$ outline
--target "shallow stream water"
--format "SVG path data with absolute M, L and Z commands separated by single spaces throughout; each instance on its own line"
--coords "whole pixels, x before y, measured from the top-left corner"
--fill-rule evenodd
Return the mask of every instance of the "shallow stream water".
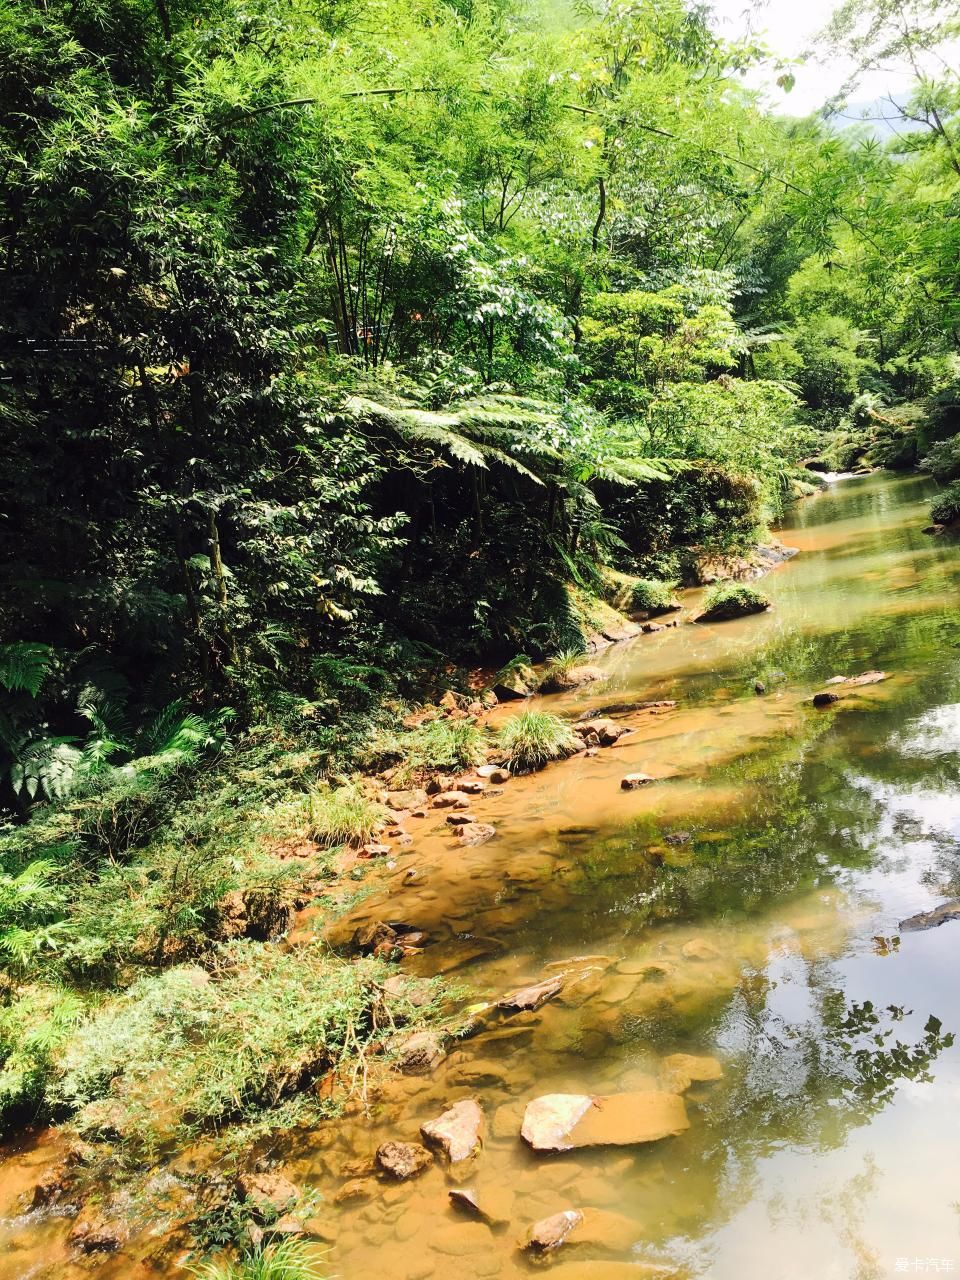
M 364 919 L 402 920 L 426 931 L 432 941 L 408 967 L 462 983 L 465 1002 L 487 1002 L 562 967 L 569 977 L 561 996 L 534 1012 L 494 1018 L 427 1076 L 398 1079 L 374 1095 L 372 1106 L 317 1134 L 291 1135 L 285 1153 L 288 1176 L 321 1195 L 328 1271 L 344 1280 L 530 1276 L 532 1264 L 516 1245 L 531 1222 L 564 1209 L 603 1210 L 597 1240 L 561 1247 L 548 1263 L 557 1280 L 641 1280 L 654 1264 L 675 1275 L 718 1280 L 858 1280 L 960 1270 L 960 1052 L 947 1033 L 960 1031 L 960 919 L 928 932 L 900 933 L 898 922 L 960 893 L 960 547 L 923 534 L 931 487 L 919 477 L 874 476 L 841 481 L 796 509 L 780 536 L 802 553 L 763 580 L 775 606 L 768 614 L 709 627 L 686 625 L 616 647 L 598 660 L 609 678 L 549 704 L 565 714 L 633 699 L 677 699 L 675 710 L 630 720 L 639 728 L 623 744 L 509 783 L 500 797 L 479 799 L 475 812 L 498 826 L 494 841 L 464 852 L 438 818 L 338 931 L 343 939 Z M 688 1131 L 657 1143 L 535 1156 L 518 1137 L 524 1106 L 538 1094 L 604 1094 L 657 1087 L 663 1057 L 680 1052 L 717 1058 L 723 1078 L 687 1091 Z M 387 1186 L 364 1177 L 373 1151 L 387 1138 L 416 1141 L 420 1125 L 467 1096 L 486 1112 L 486 1142 L 464 1181 L 509 1221 L 499 1230 L 460 1217 L 447 1200 L 452 1181 L 439 1165 L 411 1183 Z M 123 1256 L 73 1268 L 62 1252 L 62 1226 L 15 1214 L 36 1151 L 2 1168 L 0 1276 L 148 1276 L 159 1272 Z M 814 711 L 809 698 L 830 676 L 888 671 L 885 683 L 848 692 L 837 706 Z M 639 792 L 620 791 L 621 776 L 639 769 L 659 779 Z M 344 1185 L 359 1178 L 356 1198 L 336 1203 Z M 398 887 L 412 865 L 423 873 L 417 885 Z

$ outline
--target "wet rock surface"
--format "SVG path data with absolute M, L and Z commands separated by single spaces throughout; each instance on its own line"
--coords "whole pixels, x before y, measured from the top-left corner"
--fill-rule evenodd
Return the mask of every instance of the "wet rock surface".
M 238 1177 L 236 1185 L 237 1194 L 251 1209 L 257 1217 L 264 1217 L 281 1214 L 292 1206 L 300 1199 L 300 1191 L 297 1185 L 280 1173 L 245 1173 Z
M 484 1114 L 479 1104 L 472 1098 L 455 1104 L 436 1119 L 421 1125 L 421 1133 L 424 1141 L 440 1150 L 451 1165 L 472 1159 L 480 1150 L 484 1125 Z
M 902 932 L 915 932 L 929 930 L 951 921 L 960 919 L 960 899 L 954 899 L 930 911 L 918 913 L 901 921 L 899 927 Z

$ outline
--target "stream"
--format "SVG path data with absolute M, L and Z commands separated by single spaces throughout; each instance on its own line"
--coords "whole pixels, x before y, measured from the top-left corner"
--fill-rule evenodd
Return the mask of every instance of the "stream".
M 476 801 L 477 818 L 495 822 L 498 836 L 480 847 L 461 849 L 438 813 L 334 934 L 342 943 L 366 920 L 400 920 L 425 931 L 431 943 L 404 967 L 462 985 L 464 1003 L 481 1005 L 559 971 L 568 978 L 561 994 L 535 1011 L 489 1017 L 427 1076 L 398 1077 L 321 1132 L 288 1134 L 282 1150 L 286 1176 L 319 1194 L 326 1268 L 342 1280 L 531 1276 L 534 1267 L 516 1244 L 531 1223 L 565 1209 L 600 1211 L 596 1238 L 560 1247 L 546 1261 L 558 1280 L 638 1280 L 658 1274 L 719 1280 L 868 1280 L 908 1273 L 960 1271 L 960 1044 L 960 919 L 925 932 L 900 932 L 898 921 L 960 895 L 960 561 L 954 541 L 923 535 L 932 487 L 923 477 L 880 475 L 842 480 L 794 509 L 779 536 L 801 553 L 762 580 L 775 605 L 767 614 L 710 626 L 687 625 L 616 646 L 597 658 L 608 679 L 543 703 L 564 716 L 629 700 L 676 699 L 676 709 L 631 720 L 639 729 L 616 746 L 508 783 L 501 796 Z M 660 1142 L 536 1155 L 518 1137 L 525 1106 L 542 1093 L 608 1094 L 658 1088 L 665 1057 L 680 1053 L 717 1059 L 721 1079 L 694 1083 L 684 1094 L 690 1128 Z M 419 1126 L 462 1098 L 477 1098 L 486 1116 L 485 1144 L 462 1183 L 500 1207 L 501 1229 L 463 1218 L 447 1200 L 454 1182 L 439 1163 L 409 1184 L 376 1183 L 366 1170 L 384 1140 L 418 1141 Z M 36 1180 L 35 1149 L 8 1157 L 0 1176 L 0 1277 L 147 1277 L 176 1271 L 124 1255 L 72 1264 L 63 1250 L 64 1223 L 24 1212 L 18 1200 Z M 810 699 L 829 677 L 887 671 L 885 682 L 850 690 L 832 707 L 814 710 Z M 639 769 L 658 780 L 636 792 L 621 791 L 621 776 Z M 423 874 L 403 888 L 409 867 Z

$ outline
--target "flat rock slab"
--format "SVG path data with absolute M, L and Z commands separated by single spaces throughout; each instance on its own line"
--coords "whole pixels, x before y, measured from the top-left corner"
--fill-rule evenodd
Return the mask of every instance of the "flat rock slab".
M 472 1158 L 479 1150 L 482 1144 L 482 1132 L 484 1124 L 484 1114 L 478 1103 L 471 1098 L 457 1103 L 436 1119 L 421 1126 L 421 1134 L 426 1142 L 439 1148 L 452 1165 Z
M 536 1010 L 562 990 L 564 983 L 563 976 L 555 976 L 540 983 L 519 989 L 497 1002 L 497 1007 L 506 1012 L 512 1012 Z
M 685 1106 L 679 1094 L 656 1090 L 647 1090 L 603 1096 L 560 1094 L 543 1095 L 529 1103 L 524 1114 L 520 1136 L 535 1150 L 548 1152 L 607 1145 L 633 1145 L 657 1141 L 681 1133 L 689 1127 Z
M 955 899 L 927 912 L 919 913 L 900 922 L 899 929 L 903 932 L 922 931 L 934 928 L 947 922 L 960 918 L 960 899 Z

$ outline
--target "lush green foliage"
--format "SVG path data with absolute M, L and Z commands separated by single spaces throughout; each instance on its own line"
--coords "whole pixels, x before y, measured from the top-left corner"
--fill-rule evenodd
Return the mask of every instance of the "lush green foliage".
M 0 805 L 9 824 L 0 831 L 0 1113 L 5 1125 L 59 1108 L 157 1140 L 154 1115 L 177 1132 L 253 1116 L 341 1055 L 362 1053 L 377 1017 L 376 978 L 310 951 L 294 960 L 277 949 L 295 903 L 314 897 L 334 862 L 323 849 L 369 840 L 387 813 L 347 776 L 363 739 L 379 730 L 370 754 L 417 771 L 464 768 L 484 759 L 485 735 L 465 719 L 397 730 L 399 705 L 462 670 L 526 654 L 562 677 L 610 615 L 605 574 L 639 577 L 633 607 L 659 610 L 700 557 L 745 552 L 805 483 L 799 466 L 926 465 L 940 481 L 955 481 L 960 433 L 958 80 L 946 61 L 918 78 L 901 111 L 918 127 L 890 139 L 767 116 L 740 80 L 764 50 L 717 39 L 702 8 L 682 0 L 577 6 L 562 20 L 515 2 L 305 0 L 50 0 L 0 7 L 3 334 L 0 359 Z M 828 34 L 860 72 L 950 38 L 944 6 L 846 0 Z M 526 711 L 499 738 L 513 769 L 534 769 L 576 746 L 556 717 Z M 707 601 L 715 616 L 763 607 L 752 588 L 726 583 Z M 155 1091 L 165 1083 L 183 1096 L 172 1111 Z
M 499 739 L 507 765 L 513 773 L 526 773 L 538 770 L 554 760 L 561 759 L 570 754 L 579 747 L 580 743 L 567 724 L 558 717 L 547 712 L 524 711 L 509 720 L 502 728 Z

